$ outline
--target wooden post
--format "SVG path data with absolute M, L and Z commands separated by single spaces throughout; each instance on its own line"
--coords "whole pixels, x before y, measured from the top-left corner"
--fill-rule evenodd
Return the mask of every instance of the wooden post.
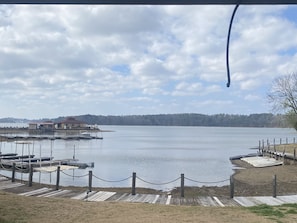
M 57 169 L 57 173 L 56 186 L 56 190 L 59 190 L 59 186 L 60 176 L 60 166 L 58 166 Z
M 273 140 L 273 148 L 275 148 L 275 137 Z
M 261 141 L 259 139 L 259 152 L 261 148 Z
M 13 163 L 12 172 L 12 177 L 11 181 L 14 182 L 15 182 L 15 175 L 16 167 L 16 163 Z
M 295 136 L 293 139 L 293 143 L 295 144 Z
M 136 174 L 137 173 L 133 172 L 132 179 L 132 195 L 135 195 L 136 193 Z
M 29 169 L 29 181 L 28 186 L 31 187 L 32 186 L 33 174 L 33 168 L 32 164 L 30 164 Z
M 273 180 L 273 197 L 276 198 L 277 194 L 277 180 L 276 175 L 274 175 Z
M 234 197 L 234 181 L 233 176 L 230 176 L 230 198 L 233 199 Z
M 282 143 L 282 139 L 280 137 L 280 146 Z
M 286 136 L 286 144 L 288 144 L 288 138 Z
M 93 191 L 92 190 L 92 171 L 89 171 L 89 192 Z
M 181 197 L 184 197 L 184 174 L 181 174 L 181 188 L 180 189 Z

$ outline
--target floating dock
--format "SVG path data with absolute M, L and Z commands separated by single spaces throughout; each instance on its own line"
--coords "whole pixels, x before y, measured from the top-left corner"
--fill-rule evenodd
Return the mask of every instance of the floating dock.
M 34 158 L 34 155 L 26 155 L 18 156 L 17 154 L 12 153 L 8 154 L 1 154 L 0 159 L 0 168 L 8 170 L 12 170 L 15 167 L 17 171 L 24 172 L 29 172 L 31 166 L 36 171 L 40 168 L 48 168 L 46 167 L 56 168 L 62 165 L 74 167 L 83 169 L 89 167 L 93 168 L 94 166 L 94 162 L 88 163 L 80 162 L 79 163 L 77 159 L 70 159 L 54 160 L 53 157 L 44 157 Z

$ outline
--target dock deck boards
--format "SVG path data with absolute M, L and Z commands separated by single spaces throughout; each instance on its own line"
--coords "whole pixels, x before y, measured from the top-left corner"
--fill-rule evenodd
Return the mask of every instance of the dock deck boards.
M 208 206 L 224 207 L 231 206 L 242 206 L 247 207 L 265 204 L 273 206 L 276 205 L 281 205 L 287 203 L 297 203 L 297 195 L 290 195 L 274 197 L 264 196 L 242 197 L 238 196 L 231 199 L 227 197 L 205 196 L 198 196 L 190 198 L 186 198 L 174 197 L 170 194 L 139 194 L 133 195 L 130 193 L 121 193 L 106 191 L 75 191 L 63 189 L 57 190 L 48 187 L 44 187 L 30 190 L 26 184 L 16 182 L 12 182 L 5 177 L 0 176 L 0 190 L 5 190 L 9 191 L 13 188 L 19 187 L 24 189 L 22 193 L 17 194 L 21 196 L 29 196 L 42 197 L 55 198 L 60 197 L 79 200 L 85 201 L 96 202 L 112 201 L 117 202 L 149 203 L 153 204 L 172 205 L 185 205 Z

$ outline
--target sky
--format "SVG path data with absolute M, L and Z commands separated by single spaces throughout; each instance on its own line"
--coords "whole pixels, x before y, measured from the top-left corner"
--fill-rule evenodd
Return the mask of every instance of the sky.
M 188 113 L 217 114 L 223 113 L 234 114 L 247 114 L 273 112 L 267 101 L 267 95 L 274 79 L 297 71 L 297 6 L 240 6 L 234 18 L 230 42 L 230 56 L 231 86 L 227 89 L 226 46 L 229 23 L 234 6 L 213 5 L 209 6 L 167 6 L 63 5 L 0 5 L 0 118 L 8 117 L 23 118 L 55 118 L 61 116 L 67 116 L 88 114 L 97 115 L 132 115 Z

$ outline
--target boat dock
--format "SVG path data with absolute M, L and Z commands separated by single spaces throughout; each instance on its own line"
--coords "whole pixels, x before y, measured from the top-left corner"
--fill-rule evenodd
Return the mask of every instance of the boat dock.
M 31 166 L 32 168 L 33 166 L 34 171 L 38 171 L 38 168 L 43 168 L 43 170 L 46 170 L 46 167 L 50 167 L 54 166 L 56 171 L 58 165 L 59 166 L 63 165 L 67 166 L 71 166 L 74 168 L 79 168 L 83 169 L 89 167 L 94 167 L 94 162 L 88 163 L 79 162 L 77 159 L 70 159 L 54 160 L 53 157 L 40 157 L 34 158 L 34 155 L 26 155 L 18 156 L 17 154 L 13 153 L 9 153 L 7 154 L 0 154 L 0 169 L 15 170 L 21 172 L 29 172 Z
M 97 139 L 102 140 L 103 138 L 103 137 L 87 135 L 82 134 L 80 135 L 65 135 L 61 136 L 49 135 L 37 135 L 21 136 L 17 135 L 13 136 L 5 135 L 0 135 L 0 141 L 18 141 L 22 140 L 25 141 L 44 140 L 88 140 Z

